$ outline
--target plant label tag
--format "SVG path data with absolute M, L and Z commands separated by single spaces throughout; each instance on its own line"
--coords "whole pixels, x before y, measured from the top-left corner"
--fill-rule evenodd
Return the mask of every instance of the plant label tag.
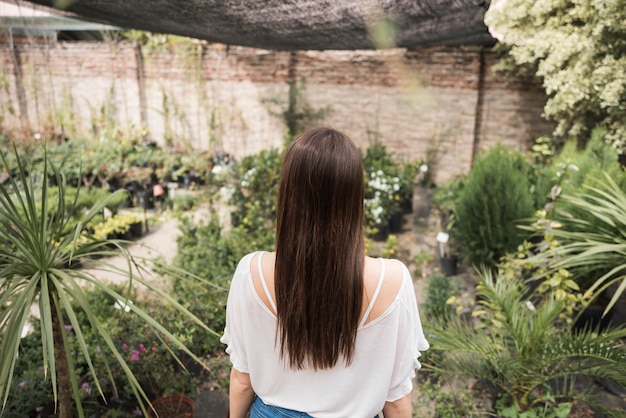
M 444 232 L 439 232 L 436 237 L 436 240 L 440 243 L 447 243 L 449 239 L 449 234 Z

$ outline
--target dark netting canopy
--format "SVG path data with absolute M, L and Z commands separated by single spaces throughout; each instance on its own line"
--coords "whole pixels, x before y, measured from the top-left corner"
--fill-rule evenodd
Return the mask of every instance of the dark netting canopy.
M 483 21 L 489 2 L 480 0 L 33 0 L 32 3 L 57 8 L 85 19 L 126 28 L 132 28 L 161 33 L 170 33 L 227 44 L 279 50 L 346 50 L 382 48 L 394 46 L 411 48 L 450 45 L 490 45 L 495 42 Z

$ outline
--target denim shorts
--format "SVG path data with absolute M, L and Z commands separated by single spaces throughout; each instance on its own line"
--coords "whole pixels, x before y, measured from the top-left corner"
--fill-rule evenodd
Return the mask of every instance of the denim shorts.
M 252 405 L 250 413 L 250 418 L 304 418 L 308 417 L 313 418 L 308 414 L 303 412 L 272 406 L 266 404 L 257 396 Z M 377 416 L 373 418 L 379 418 L 378 414 Z
M 257 396 L 252 405 L 250 413 L 250 418 L 295 418 L 310 417 L 312 418 L 309 414 L 288 409 L 272 406 L 266 404 Z

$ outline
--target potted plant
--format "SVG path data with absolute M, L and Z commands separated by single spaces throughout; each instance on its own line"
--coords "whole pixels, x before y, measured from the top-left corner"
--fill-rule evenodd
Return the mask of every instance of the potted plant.
M 403 214 L 400 209 L 400 178 L 392 173 L 388 173 L 380 169 L 369 173 L 366 183 L 366 194 L 365 198 L 366 218 L 371 227 L 377 230 L 378 233 L 390 232 L 395 233 L 400 232 L 402 228 Z M 386 239 L 386 234 L 379 238 Z
M 453 276 L 457 274 L 457 264 L 458 258 L 456 254 L 451 253 L 449 245 L 450 237 L 449 233 L 443 232 L 438 232 L 436 239 L 438 243 L 441 266 L 441 270 L 444 275 L 449 276 Z
M 458 250 L 456 242 L 456 232 L 455 225 L 456 221 L 455 214 L 455 206 L 460 191 L 464 186 L 465 176 L 461 176 L 456 177 L 444 184 L 436 187 L 433 194 L 432 205 L 432 209 L 439 217 L 439 222 L 441 230 L 437 235 L 438 249 L 441 262 L 442 273 L 449 275 L 455 275 L 457 270 L 458 256 Z

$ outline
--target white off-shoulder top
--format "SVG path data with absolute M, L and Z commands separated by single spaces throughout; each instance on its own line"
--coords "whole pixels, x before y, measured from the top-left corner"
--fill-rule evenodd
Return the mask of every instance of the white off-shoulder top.
M 400 399 L 411 391 L 420 352 L 430 348 L 422 330 L 412 279 L 406 266 L 398 260 L 381 259 L 382 267 L 377 289 L 364 315 L 357 332 L 356 351 L 352 362 L 348 367 L 341 359 L 333 369 L 317 370 L 310 369 L 293 370 L 281 359 L 279 343 L 276 339 L 277 317 L 262 301 L 255 289 L 251 273 L 251 261 L 256 253 L 250 253 L 241 259 L 233 277 L 227 303 L 226 327 L 221 342 L 225 344 L 233 366 L 240 372 L 249 373 L 253 390 L 267 404 L 308 413 L 317 418 L 373 417 L 381 411 L 385 402 Z M 402 264 L 403 277 L 401 286 L 393 302 L 381 316 L 369 322 L 364 323 L 375 303 L 385 275 L 385 264 L 392 262 Z M 275 305 L 260 268 L 261 253 L 258 258 L 259 275 L 267 297 L 275 310 Z

